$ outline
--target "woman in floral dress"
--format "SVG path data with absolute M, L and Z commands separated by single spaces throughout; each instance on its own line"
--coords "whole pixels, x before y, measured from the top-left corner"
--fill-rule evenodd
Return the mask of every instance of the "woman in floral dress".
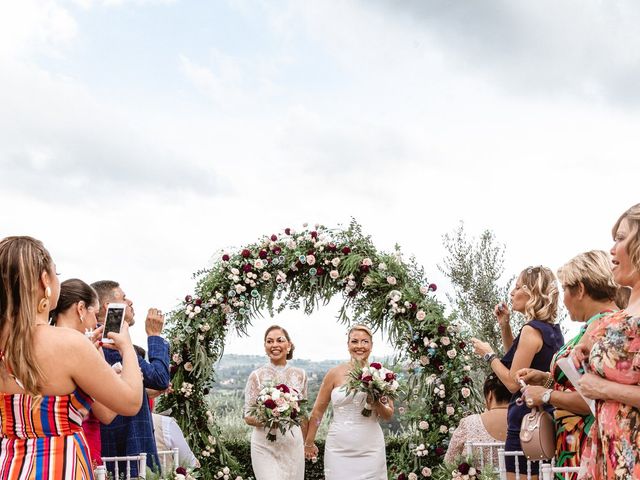
M 613 228 L 614 244 L 611 250 L 614 278 L 618 284 L 632 288 L 627 309 L 613 314 L 603 319 L 591 335 L 586 335 L 580 345 L 575 347 L 577 363 L 589 352 L 589 372 L 582 377 L 578 386 L 587 397 L 597 400 L 596 421 L 584 450 L 579 478 L 590 480 L 640 478 L 640 334 L 638 325 L 640 312 L 640 203 L 625 212 L 618 220 Z
M 581 454 L 594 419 L 586 403 L 557 364 L 559 359 L 568 357 L 585 333 L 593 331 L 604 316 L 627 305 L 615 305 L 619 289 L 613 278 L 609 255 L 605 251 L 597 250 L 583 253 L 573 258 L 558 270 L 558 277 L 564 291 L 564 302 L 572 321 L 585 322 L 577 336 L 566 343 L 553 358 L 549 372 L 525 368 L 518 372 L 518 377 L 522 379 L 529 385 L 524 394 L 524 400 L 538 407 L 547 403 L 555 407 L 554 416 L 556 427 L 556 448 L 555 465 L 563 467 L 575 467 L 580 465 Z M 563 474 L 558 473 L 555 477 L 561 480 L 565 478 Z M 568 478 L 575 479 L 578 474 L 569 474 Z

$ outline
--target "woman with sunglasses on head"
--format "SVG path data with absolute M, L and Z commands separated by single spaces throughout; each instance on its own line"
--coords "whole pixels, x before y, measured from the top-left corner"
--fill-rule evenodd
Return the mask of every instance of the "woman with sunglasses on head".
M 542 266 L 525 268 L 517 278 L 515 286 L 510 294 L 512 309 L 523 314 L 528 321 L 514 339 L 509 322 L 511 313 L 504 302 L 495 306 L 494 313 L 500 326 L 503 345 L 506 353 L 501 359 L 493 352 L 493 348 L 486 342 L 474 338 L 472 340 L 476 354 L 481 355 L 498 377 L 513 395 L 508 409 L 507 436 L 505 444 L 505 451 L 521 451 L 521 445 L 519 436 L 522 422 L 525 415 L 530 413 L 532 404 L 528 405 L 523 402 L 516 372 L 524 368 L 532 368 L 545 371 L 549 369 L 552 357 L 565 343 L 559 326 L 555 321 L 557 315 L 558 289 L 554 274 L 550 269 Z M 514 479 L 516 470 L 515 458 L 511 456 L 505 458 L 508 479 Z M 527 472 L 527 463 L 525 457 L 518 457 L 518 471 L 522 473 Z M 536 461 L 531 466 L 532 475 L 537 476 L 539 467 Z
M 559 467 L 580 467 L 581 454 L 594 419 L 589 407 L 558 365 L 558 360 L 568 357 L 583 337 L 593 331 L 604 317 L 626 305 L 626 301 L 619 292 L 620 289 L 614 280 L 609 256 L 605 251 L 596 250 L 583 253 L 573 258 L 558 270 L 558 277 L 562 285 L 564 303 L 572 320 L 584 323 L 578 335 L 566 343 L 553 358 L 549 372 L 526 368 L 519 371 L 518 375 L 528 386 L 525 390 L 523 397 L 527 403 L 536 406 L 551 405 L 555 407 L 554 416 L 556 428 L 556 446 L 555 465 Z M 577 474 L 567 474 L 566 479 L 575 479 Z M 625 301 L 624 305 L 617 305 L 615 301 Z
M 255 370 L 249 376 L 245 389 L 245 422 L 252 427 L 251 444 L 251 461 L 256 480 L 304 480 L 305 462 L 303 440 L 306 433 L 306 423 L 302 423 L 302 428 L 295 426 L 284 434 L 277 430 L 272 432 L 277 437 L 273 442 L 267 439 L 267 431 L 259 420 L 249 415 L 250 408 L 255 405 L 260 392 L 268 383 L 283 384 L 299 393 L 303 398 L 307 399 L 307 376 L 303 369 L 289 365 L 287 361 L 293 359 L 294 346 L 287 331 L 280 326 L 274 325 L 266 330 L 264 337 L 264 346 L 269 362 Z

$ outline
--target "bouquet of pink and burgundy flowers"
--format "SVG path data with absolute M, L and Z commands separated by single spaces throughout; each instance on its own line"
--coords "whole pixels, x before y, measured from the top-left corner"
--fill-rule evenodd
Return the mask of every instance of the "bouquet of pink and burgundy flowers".
M 272 385 L 274 384 L 267 384 L 261 390 L 258 395 L 255 405 L 249 409 L 249 414 L 262 423 L 268 430 L 267 435 L 267 439 L 271 441 L 275 441 L 277 437 L 274 431 L 279 430 L 283 435 L 294 426 L 300 426 L 304 417 L 301 406 L 305 401 L 297 390 L 284 384 Z
M 374 362 L 367 366 L 357 366 L 350 371 L 348 375 L 348 380 L 345 385 L 347 394 L 362 392 L 367 393 L 367 402 L 361 413 L 366 417 L 371 416 L 372 412 L 371 406 L 368 402 L 378 401 L 385 396 L 388 399 L 395 399 L 399 393 L 399 384 L 397 380 L 397 375 L 392 371 L 384 367 L 381 363 Z

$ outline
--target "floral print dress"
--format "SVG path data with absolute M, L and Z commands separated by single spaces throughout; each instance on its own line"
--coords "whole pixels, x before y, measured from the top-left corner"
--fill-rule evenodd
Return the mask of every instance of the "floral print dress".
M 591 430 L 588 442 L 584 450 L 579 478 L 588 480 L 633 479 L 640 479 L 640 409 L 612 400 L 597 401 L 596 422 Z M 594 344 L 590 354 L 589 365 L 593 372 L 610 381 L 627 385 L 640 385 L 640 333 L 639 326 L 640 318 L 628 316 L 624 311 L 619 311 L 602 320 L 600 324 L 593 334 Z

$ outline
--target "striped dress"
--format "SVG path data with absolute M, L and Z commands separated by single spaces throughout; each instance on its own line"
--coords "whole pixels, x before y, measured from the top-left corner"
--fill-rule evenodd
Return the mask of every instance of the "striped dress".
M 91 407 L 93 399 L 77 388 L 72 394 L 57 396 L 42 396 L 39 401 L 27 394 L 0 394 L 0 480 L 94 480 L 89 452 L 82 428 L 82 422 Z

